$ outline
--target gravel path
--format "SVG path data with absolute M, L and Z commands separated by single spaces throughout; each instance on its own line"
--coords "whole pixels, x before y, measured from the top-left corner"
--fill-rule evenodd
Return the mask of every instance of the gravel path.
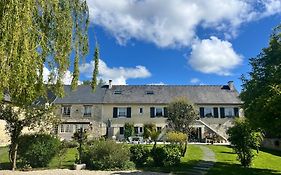
M 8 170 L 0 171 L 0 175 L 169 175 L 166 173 L 146 172 L 138 171 L 96 171 L 82 170 L 78 170 L 60 169 L 52 169 L 54 170 L 49 170 L 31 171 L 26 172 L 20 171 L 10 171 Z

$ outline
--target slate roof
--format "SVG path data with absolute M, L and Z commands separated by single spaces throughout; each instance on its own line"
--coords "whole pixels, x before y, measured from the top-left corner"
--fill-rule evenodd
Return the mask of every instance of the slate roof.
M 65 86 L 65 97 L 61 98 L 56 98 L 54 103 L 59 104 L 166 104 L 170 102 L 177 97 L 185 97 L 194 103 L 199 104 L 243 104 L 239 98 L 239 93 L 235 90 L 230 90 L 229 85 L 195 85 L 197 86 L 189 85 L 113 85 L 110 90 L 107 85 L 97 88 L 96 92 L 93 93 L 91 87 L 86 85 L 79 85 L 76 91 L 71 91 L 70 86 Z M 147 94 L 147 92 L 153 92 L 153 94 Z M 114 94 L 116 92 L 120 93 L 122 94 Z
M 174 98 L 179 97 L 185 97 L 195 104 L 243 104 L 239 98 L 239 93 L 235 90 L 230 90 L 227 85 L 199 85 L 195 86 L 189 85 L 176 86 L 172 85 L 121 85 L 119 86 L 113 86 L 112 89 L 107 89 L 104 98 L 104 103 L 127 103 L 132 104 L 136 103 L 147 104 L 165 104 L 171 102 Z M 118 95 L 119 94 L 114 94 L 114 91 L 121 91 L 122 94 Z M 152 92 L 155 94 L 147 94 L 147 92 Z
M 76 90 L 72 91 L 71 92 L 71 87 L 70 85 L 66 85 L 64 86 L 65 96 L 62 98 L 56 98 L 53 103 L 56 104 L 96 104 L 98 103 L 99 104 L 103 102 L 103 98 L 105 93 L 106 87 L 97 87 L 95 92 L 92 92 L 92 89 L 90 85 L 79 85 Z

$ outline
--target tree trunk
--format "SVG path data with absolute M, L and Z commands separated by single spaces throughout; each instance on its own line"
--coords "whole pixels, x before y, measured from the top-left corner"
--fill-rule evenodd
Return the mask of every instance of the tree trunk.
M 17 154 L 18 144 L 16 143 L 11 143 L 11 144 L 9 152 L 9 157 L 10 161 L 12 164 L 12 171 L 15 171 L 16 169 L 16 160 Z

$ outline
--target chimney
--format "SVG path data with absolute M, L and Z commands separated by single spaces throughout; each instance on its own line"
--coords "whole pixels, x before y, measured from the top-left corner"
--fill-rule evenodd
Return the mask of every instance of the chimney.
M 235 91 L 234 82 L 233 81 L 229 81 L 228 83 L 229 89 L 233 91 L 234 89 Z
M 112 80 L 109 80 L 109 89 L 113 88 L 112 87 Z

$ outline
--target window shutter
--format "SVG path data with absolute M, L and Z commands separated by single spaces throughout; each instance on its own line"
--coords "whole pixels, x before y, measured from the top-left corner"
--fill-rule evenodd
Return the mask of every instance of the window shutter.
M 164 117 L 168 117 L 168 114 L 167 107 L 164 107 Z
M 150 109 L 150 114 L 151 118 L 154 118 L 155 116 L 155 109 L 156 108 L 152 107 Z
M 117 107 L 114 107 L 113 110 L 113 118 L 117 118 L 117 109 L 118 111 Z
M 213 108 L 214 112 L 214 118 L 218 118 L 218 108 L 216 107 Z
M 203 118 L 204 118 L 204 108 L 202 107 L 200 107 L 200 117 Z
M 131 118 L 131 107 L 128 107 L 127 110 L 127 118 Z
M 225 110 L 222 106 L 220 109 L 220 116 L 221 118 L 225 118 Z
M 235 117 L 239 117 L 239 108 L 235 107 L 234 110 L 234 115 Z

